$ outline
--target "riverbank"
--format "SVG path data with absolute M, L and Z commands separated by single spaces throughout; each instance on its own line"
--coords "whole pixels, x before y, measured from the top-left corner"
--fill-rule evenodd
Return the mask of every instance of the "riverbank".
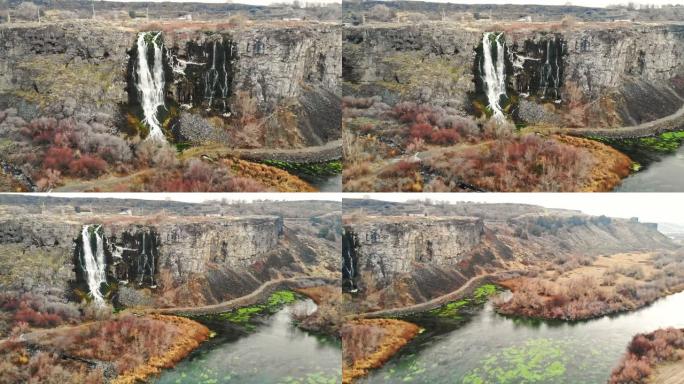
M 678 257 L 676 253 L 662 252 L 658 253 L 620 254 L 599 257 L 585 265 L 557 274 L 543 274 L 537 277 L 522 277 L 500 281 L 499 284 L 512 292 L 512 297 L 494 302 L 497 312 L 505 315 L 552 320 L 585 320 L 611 314 L 634 310 L 645 306 L 665 296 L 684 290 L 684 272 L 678 268 Z
M 580 192 L 606 192 L 611 191 L 620 185 L 623 179 L 629 176 L 632 166 L 632 161 L 628 156 L 608 145 L 596 141 L 583 138 L 564 135 L 554 135 L 553 138 L 561 143 L 570 145 L 587 150 L 592 156 L 595 162 L 585 185 L 581 187 Z
M 625 354 L 617 367 L 613 371 L 608 384 L 645 384 L 649 383 L 668 384 L 682 383 L 684 379 L 684 329 L 667 328 L 657 330 L 651 333 L 639 334 L 634 337 L 628 346 Z
M 367 376 L 358 381 L 366 384 L 383 384 L 388 382 L 425 383 L 457 382 L 466 384 L 487 383 L 513 383 L 528 382 L 530 377 L 535 377 L 537 382 L 550 383 L 606 383 L 624 351 L 625 347 L 635 334 L 649 330 L 667 327 L 684 327 L 683 318 L 672 315 L 679 312 L 684 302 L 684 292 L 664 298 L 649 306 L 615 316 L 605 316 L 600 319 L 580 322 L 567 322 L 536 320 L 503 316 L 496 313 L 491 302 L 474 311 L 462 312 L 462 321 L 454 322 L 449 318 L 434 316 L 426 320 L 424 332 L 406 345 L 381 367 L 370 371 Z
M 367 375 L 369 370 L 380 367 L 394 355 L 420 332 L 420 327 L 412 323 L 394 319 L 362 319 L 346 322 L 342 327 L 341 331 L 343 343 L 343 384 L 350 384 L 357 378 Z
M 168 347 L 166 351 L 162 355 L 150 357 L 148 361 L 129 372 L 116 378 L 110 384 L 132 384 L 145 381 L 147 377 L 160 373 L 162 369 L 166 369 L 171 368 L 197 348 L 205 341 L 209 338 L 210 332 L 208 328 L 199 323 L 189 319 L 175 316 L 161 315 L 150 315 L 149 317 L 156 320 L 163 321 L 167 324 L 171 324 L 179 330 L 179 334 L 175 339 L 174 343 Z
M 149 377 L 173 366 L 193 351 L 209 337 L 209 329 L 194 321 L 176 316 L 158 315 L 135 316 L 128 314 L 120 314 L 109 319 L 70 325 L 23 334 L 17 334 L 1 344 L 0 360 L 5 362 L 0 372 L 3 382 L 41 382 L 57 375 L 66 383 L 77 382 L 126 384 L 144 381 Z

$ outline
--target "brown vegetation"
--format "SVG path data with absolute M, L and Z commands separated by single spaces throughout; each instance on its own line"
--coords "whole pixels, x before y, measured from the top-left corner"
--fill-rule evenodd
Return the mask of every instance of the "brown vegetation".
M 414 324 L 399 320 L 389 319 L 363 319 L 347 322 L 342 326 L 341 331 L 343 346 L 343 383 L 351 383 L 354 379 L 366 375 L 370 369 L 378 368 L 420 332 L 420 328 Z
M 614 264 L 609 268 L 595 268 L 600 262 L 589 259 L 566 260 L 562 263 L 555 261 L 551 264 L 562 266 L 555 268 L 562 273 L 553 281 L 546 277 L 531 278 L 527 277 L 501 283 L 513 291 L 512 297 L 506 301 L 500 298 L 496 304 L 497 311 L 504 314 L 541 318 L 571 320 L 586 319 L 623 311 L 636 309 L 652 302 L 663 296 L 684 289 L 684 270 L 680 268 L 682 262 L 677 253 L 661 253 L 647 259 L 649 270 L 636 264 L 626 266 Z
M 343 133 L 345 162 L 343 180 L 345 191 L 427 191 L 434 192 L 457 191 L 473 188 L 496 191 L 610 191 L 629 173 L 631 162 L 626 156 L 603 144 L 584 139 L 554 135 L 545 137 L 537 134 L 518 133 L 513 125 L 499 123 L 489 120 L 474 120 L 449 107 L 440 107 L 412 102 L 401 102 L 392 107 L 381 102 L 379 98 L 356 98 L 347 96 L 343 100 L 344 122 Z
M 656 366 L 666 363 L 673 362 L 681 362 L 684 358 L 684 329 L 669 328 L 665 329 L 660 329 L 648 334 L 639 334 L 634 337 L 628 346 L 626 354 L 621 360 L 617 368 L 614 369 L 609 380 L 609 384 L 637 384 L 654 382 L 650 380 L 655 370 Z
M 14 378 L 25 378 L 24 382 L 56 382 L 42 380 L 44 371 L 56 371 L 59 377 L 67 378 L 63 382 L 102 382 L 104 378 L 101 370 L 94 370 L 87 365 L 78 362 L 105 362 L 111 364 L 115 370 L 116 376 L 112 383 L 133 383 L 143 381 L 147 376 L 157 373 L 163 368 L 170 368 L 209 337 L 209 330 L 202 325 L 188 319 L 173 316 L 155 315 L 140 316 L 123 315 L 116 318 L 73 326 L 57 328 L 30 337 L 33 347 L 30 352 L 21 341 L 15 338 L 5 343 L 3 363 L 0 369 L 0 382 L 16 382 Z
M 317 310 L 309 316 L 298 316 L 298 314 L 294 314 L 299 326 L 304 329 L 316 332 L 322 332 L 332 335 L 338 335 L 340 330 L 344 305 L 340 288 L 337 286 L 325 285 L 327 286 L 319 286 L 295 289 L 295 291 L 311 298 L 318 306 Z

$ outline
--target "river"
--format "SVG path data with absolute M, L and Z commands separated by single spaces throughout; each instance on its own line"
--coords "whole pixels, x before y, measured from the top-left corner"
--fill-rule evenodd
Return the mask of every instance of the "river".
M 217 324 L 207 324 L 209 328 L 217 332 L 217 336 L 207 342 L 172 369 L 164 371 L 154 382 L 160 384 L 182 383 L 203 384 L 231 383 L 250 384 L 300 383 L 323 384 L 335 384 L 341 382 L 341 348 L 339 343 L 324 337 L 318 337 L 303 331 L 292 324 L 291 311 L 312 313 L 317 306 L 309 299 L 298 301 L 283 308 L 271 316 L 259 320 L 259 324 L 250 332 L 230 324 L 217 327 Z
M 342 192 L 342 175 L 340 174 L 330 176 L 311 181 L 310 184 L 314 187 L 321 192 Z
M 659 161 L 654 162 L 650 164 L 644 169 L 631 175 L 622 181 L 622 182 L 614 191 L 631 192 L 679 192 L 684 191 L 684 151 L 684 147 L 680 147 L 674 154 L 665 156 Z
M 553 383 L 594 384 L 605 383 L 633 336 L 638 333 L 652 331 L 661 327 L 684 327 L 684 291 L 662 299 L 637 311 L 580 322 L 558 322 L 536 321 L 506 317 L 497 314 L 490 303 L 473 313 L 466 322 L 459 325 L 449 324 L 432 317 L 430 321 L 421 323 L 427 329 L 381 368 L 373 372 L 359 383 L 478 383 L 510 384 L 515 383 Z

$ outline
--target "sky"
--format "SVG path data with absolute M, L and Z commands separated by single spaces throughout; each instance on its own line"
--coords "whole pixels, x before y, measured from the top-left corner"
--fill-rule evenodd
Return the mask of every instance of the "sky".
M 436 193 L 429 194 L 411 193 L 377 193 L 373 194 L 349 193 L 344 194 L 344 198 L 362 198 L 367 197 L 380 200 L 402 202 L 412 200 L 429 198 L 433 200 L 458 202 L 459 201 L 466 201 L 486 203 L 516 203 L 540 205 L 549 208 L 559 208 L 579 210 L 587 214 L 626 218 L 637 217 L 643 222 L 650 222 L 684 224 L 684 194 L 666 193 L 486 193 L 482 194 Z

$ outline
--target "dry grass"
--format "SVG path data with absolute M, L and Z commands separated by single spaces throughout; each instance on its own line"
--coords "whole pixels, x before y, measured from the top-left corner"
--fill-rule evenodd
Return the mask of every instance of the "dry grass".
M 363 319 L 348 322 L 343 325 L 341 332 L 343 344 L 343 383 L 352 383 L 354 379 L 365 376 L 369 370 L 380 367 L 420 332 L 420 328 L 414 324 L 399 320 L 389 319 Z
M 499 282 L 514 293 L 509 301 L 500 301 L 496 303 L 497 311 L 506 314 L 540 318 L 571 320 L 587 319 L 613 313 L 636 309 L 652 302 L 663 296 L 684 288 L 684 274 L 677 268 L 676 255 L 670 263 L 670 256 L 666 254 L 643 253 L 645 254 L 619 254 L 608 257 L 600 257 L 594 260 L 581 259 L 587 265 L 581 266 L 577 260 L 570 260 L 563 263 L 572 266 L 566 271 L 564 266 L 558 266 L 556 262 L 551 263 L 557 271 L 561 271 L 560 275 L 546 276 L 535 278 L 525 277 Z
M 608 384 L 638 384 L 670 382 L 674 384 L 682 381 L 668 381 L 677 376 L 682 377 L 684 364 L 681 363 L 684 358 L 684 329 L 666 328 L 668 329 L 660 329 L 648 334 L 639 334 L 634 337 L 627 348 L 627 352 L 618 366 L 613 371 Z M 676 363 L 675 369 L 670 364 L 668 367 L 673 376 L 666 377 L 661 381 L 659 376 L 657 380 L 651 380 L 657 365 L 662 365 L 674 362 Z

